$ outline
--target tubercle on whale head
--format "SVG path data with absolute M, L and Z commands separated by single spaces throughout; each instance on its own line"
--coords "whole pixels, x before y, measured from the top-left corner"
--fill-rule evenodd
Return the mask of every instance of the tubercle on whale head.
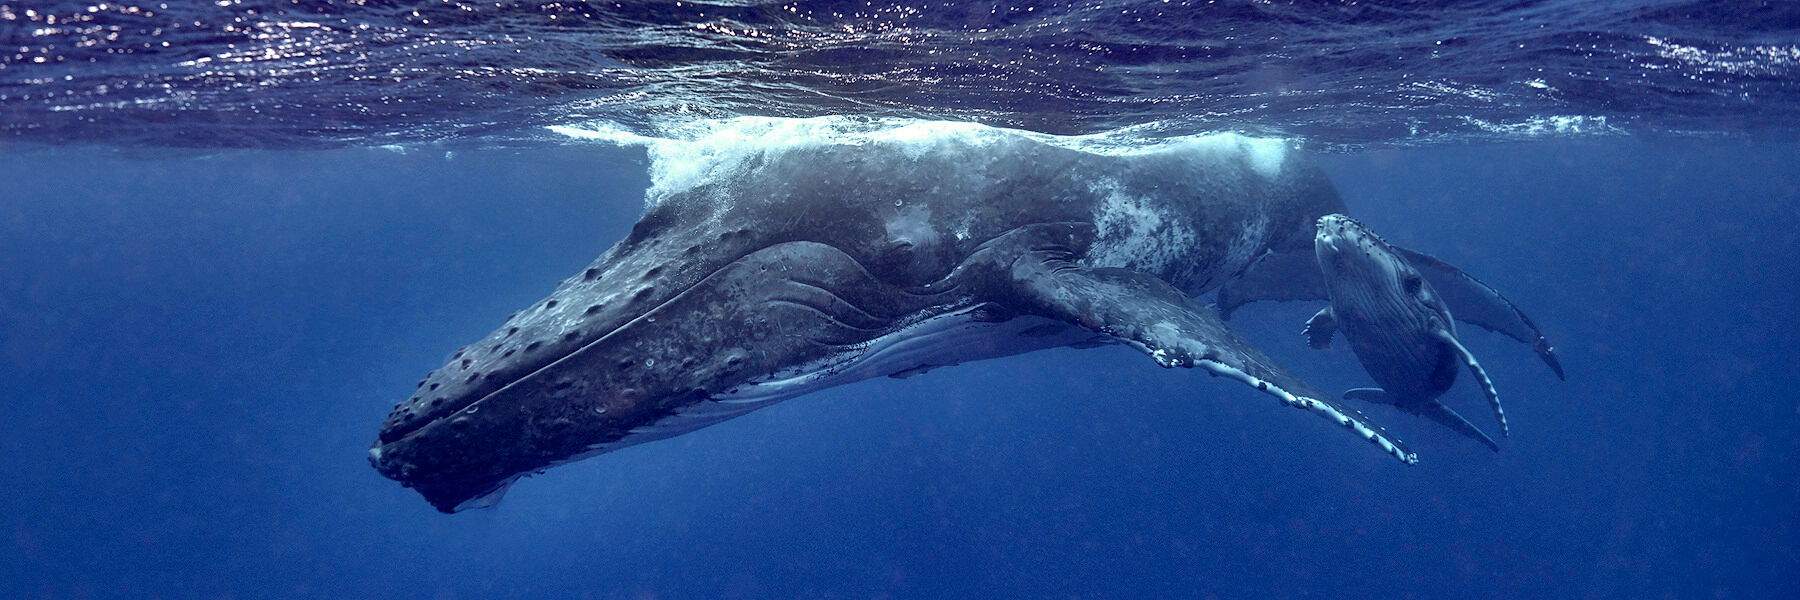
M 507 317 L 505 323 L 481 340 L 457 350 L 445 365 L 426 374 L 411 397 L 397 405 L 381 425 L 380 442 L 393 442 L 429 424 L 464 410 L 486 396 L 538 370 L 597 338 L 604 331 L 616 327 L 624 304 L 648 302 L 655 286 L 646 284 L 639 292 L 622 296 L 596 289 L 603 270 L 597 265 L 561 283 L 556 292 L 528 308 Z
M 643 319 L 699 275 L 707 260 L 679 261 L 678 257 L 693 258 L 690 247 L 621 243 L 583 270 L 562 281 L 551 294 L 507 318 L 503 324 L 480 341 L 457 350 L 443 366 L 430 372 L 410 398 L 398 404 L 384 421 L 368 456 L 378 472 L 420 492 L 436 507 L 447 512 L 475 507 L 481 497 L 493 500 L 518 476 L 581 450 L 545 442 L 563 430 L 582 430 L 595 440 L 625 433 L 622 429 L 659 409 L 642 402 L 647 387 L 664 397 L 680 396 L 681 390 L 665 388 L 681 384 L 657 376 L 665 370 L 640 368 L 655 356 L 628 348 L 591 352 L 596 343 Z M 515 451 L 504 457 L 483 457 L 482 447 L 512 443 Z M 577 356 L 587 356 L 581 371 L 557 367 Z M 523 443 L 509 442 L 523 436 Z
M 1359 250 L 1361 235 L 1364 230 L 1358 222 L 1342 214 L 1328 214 L 1317 219 L 1315 236 L 1313 242 L 1317 260 L 1328 282 L 1338 279 L 1340 271 L 1351 268 L 1345 253 Z
M 646 332 L 631 330 L 656 328 L 652 309 L 598 339 L 563 348 L 545 364 L 527 363 L 522 375 L 490 391 L 476 387 L 477 395 L 460 399 L 456 411 L 437 414 L 396 435 L 386 429 L 370 450 L 370 462 L 384 475 L 414 489 L 441 511 L 452 512 L 493 504 L 514 480 L 589 450 L 591 446 L 624 437 L 635 427 L 655 420 L 678 407 L 708 395 L 707 388 L 729 373 L 730 364 L 703 367 L 683 364 L 668 351 L 646 346 Z M 623 343 L 607 343 L 608 338 L 624 337 Z
M 1365 269 L 1372 265 L 1385 266 L 1403 262 L 1387 242 L 1360 222 L 1342 214 L 1328 214 L 1317 219 L 1313 244 L 1321 268 L 1325 270 L 1328 280 L 1333 277 L 1334 271 L 1346 269 Z
M 411 397 L 395 406 L 381 426 L 379 442 L 393 442 L 430 423 L 448 417 L 570 355 L 636 320 L 743 252 L 752 244 L 748 228 L 706 228 L 689 236 L 663 237 L 670 229 L 693 228 L 695 216 L 677 217 L 678 207 L 651 207 L 626 237 L 584 269 L 560 282 L 548 296 L 513 314 L 481 340 L 458 349 L 445 364 L 421 379 Z

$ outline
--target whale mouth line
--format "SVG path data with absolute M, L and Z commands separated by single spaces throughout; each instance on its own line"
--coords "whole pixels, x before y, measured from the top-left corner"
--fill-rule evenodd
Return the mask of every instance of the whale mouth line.
M 694 288 L 744 258 L 740 256 L 721 265 L 705 276 L 697 279 L 654 306 L 602 333 L 563 354 L 525 371 L 496 388 L 478 396 L 469 396 L 466 402 L 450 401 L 433 417 L 412 422 L 382 433 L 375 444 L 376 448 L 398 443 L 419 435 L 423 430 L 461 414 L 478 412 L 481 403 L 511 389 L 517 385 L 532 380 L 566 360 L 582 353 L 632 326 L 644 321 L 647 316 L 684 297 Z

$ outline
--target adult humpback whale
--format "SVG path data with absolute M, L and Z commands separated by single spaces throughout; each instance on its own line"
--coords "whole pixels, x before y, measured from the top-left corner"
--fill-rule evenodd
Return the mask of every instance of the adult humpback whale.
M 369 459 L 382 474 L 413 488 L 445 513 L 492 504 L 516 478 L 554 465 L 697 429 L 791 397 L 839 384 L 1054 347 L 1121 343 L 1147 353 L 1161 366 L 1198 368 L 1261 390 L 1287 405 L 1314 411 L 1409 464 L 1416 456 L 1379 426 L 1288 372 L 1192 300 L 1271 252 L 1311 251 L 1315 219 L 1345 210 L 1332 185 L 1318 168 L 1283 142 L 1228 135 L 1197 137 L 1126 151 L 1089 140 L 1045 137 L 972 125 L 936 123 L 853 123 L 841 120 L 743 120 L 701 141 L 652 146 L 653 183 L 646 212 L 628 235 L 581 272 L 434 371 L 386 418 Z

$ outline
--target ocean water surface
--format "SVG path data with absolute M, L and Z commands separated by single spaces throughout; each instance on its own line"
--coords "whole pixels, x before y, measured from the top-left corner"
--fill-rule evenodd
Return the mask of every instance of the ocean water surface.
M 0 2 L 0 455 L 0 598 L 1519 598 L 1789 598 L 1800 591 L 1800 330 L 1800 129 L 1800 9 L 1787 2 L 844 2 Z M 1317 157 L 1355 215 L 1388 239 L 1451 261 L 1507 293 L 1555 342 L 1570 377 L 1559 383 L 1523 345 L 1467 326 L 1462 336 L 1505 396 L 1513 432 L 1498 454 L 1386 406 L 1366 410 L 1422 455 L 1410 468 L 1244 387 L 1188 370 L 1163 370 L 1127 347 L 1053 350 L 826 389 L 690 434 L 555 468 L 521 483 L 496 508 L 444 515 L 368 467 L 367 450 L 383 415 L 451 352 L 538 299 L 632 229 L 652 183 L 696 159 L 675 150 L 757 123 L 811 123 L 832 131 L 919 127 L 923 118 L 1020 129 L 1107 152 L 1217 131 L 1286 138 Z M 1371 385 L 1348 349 L 1309 350 L 1298 332 L 1319 303 L 1261 303 L 1241 308 L 1231 325 L 1326 391 Z M 1472 406 L 1480 395 L 1465 377 L 1449 395 Z M 783 142 L 749 135 L 734 147 Z

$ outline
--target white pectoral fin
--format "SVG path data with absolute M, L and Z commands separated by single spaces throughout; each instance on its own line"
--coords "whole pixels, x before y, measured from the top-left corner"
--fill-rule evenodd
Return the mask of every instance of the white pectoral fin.
M 1501 402 L 1496 390 L 1488 376 L 1475 358 L 1453 335 L 1446 331 L 1438 330 L 1436 335 L 1455 350 L 1482 389 L 1491 406 L 1499 425 L 1503 437 L 1509 436 L 1507 422 Z
M 1308 340 L 1309 346 L 1315 349 L 1329 349 L 1332 336 L 1336 331 L 1335 313 L 1329 305 L 1322 309 L 1307 321 L 1303 334 Z
M 1154 276 L 1123 269 L 1091 268 L 1053 261 L 1013 271 L 1021 292 L 1045 315 L 1109 335 L 1150 355 L 1162 366 L 1200 368 L 1214 375 L 1233 379 L 1278 398 L 1285 404 L 1315 412 L 1347 428 L 1404 462 L 1416 464 L 1417 456 L 1377 424 L 1286 370 L 1225 324 L 1218 316 L 1194 303 L 1192 299 Z

